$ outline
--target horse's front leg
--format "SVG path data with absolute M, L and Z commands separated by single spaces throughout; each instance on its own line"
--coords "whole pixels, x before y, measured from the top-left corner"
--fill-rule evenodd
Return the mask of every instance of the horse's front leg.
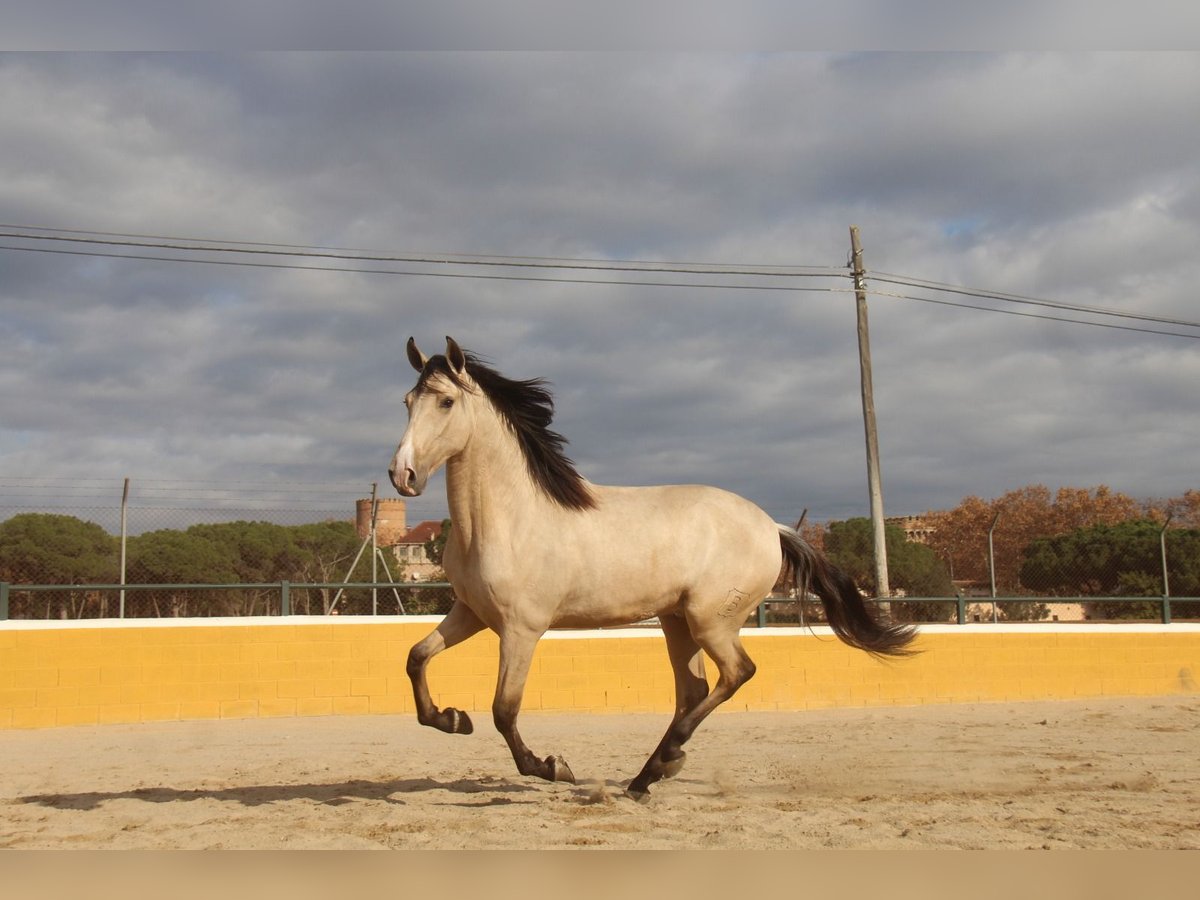
M 496 728 L 506 740 L 519 772 L 552 781 L 575 783 L 574 775 L 562 756 L 551 756 L 541 760 L 526 746 L 517 729 L 516 723 L 536 643 L 542 634 L 536 632 L 508 630 L 500 636 L 500 659 L 497 689 L 493 704 L 493 717 Z
M 466 712 L 451 708 L 440 710 L 433 703 L 428 686 L 425 671 L 429 660 L 438 653 L 474 635 L 484 628 L 484 624 L 471 609 L 460 601 L 456 601 L 450 611 L 434 631 L 412 648 L 408 657 L 406 669 L 412 683 L 419 724 L 431 726 L 448 733 L 470 734 L 473 730 L 472 722 Z

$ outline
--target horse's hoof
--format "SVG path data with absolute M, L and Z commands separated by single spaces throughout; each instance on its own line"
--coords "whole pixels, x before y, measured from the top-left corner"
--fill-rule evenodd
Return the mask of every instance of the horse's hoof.
M 650 793 L 648 789 L 636 789 L 631 785 L 625 789 L 625 796 L 640 804 L 645 804 L 649 802 L 650 797 Z
M 451 734 L 473 734 L 473 724 L 467 713 L 454 708 L 449 708 L 443 711 L 438 725 L 441 730 Z
M 680 751 L 677 758 L 664 761 L 661 768 L 663 778 L 671 778 L 677 775 L 683 769 L 686 759 L 686 753 Z
M 550 769 L 551 777 L 551 781 L 575 784 L 576 780 L 569 766 L 562 756 L 556 757 L 547 757 L 546 762 Z

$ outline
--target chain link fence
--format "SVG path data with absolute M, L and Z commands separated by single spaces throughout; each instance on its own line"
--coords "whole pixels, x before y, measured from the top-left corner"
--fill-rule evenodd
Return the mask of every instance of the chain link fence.
M 1188 526 L 1197 518 L 1195 509 L 1176 519 L 1169 509 L 1129 504 L 1123 516 L 1109 514 L 1096 523 L 1087 516 L 1061 517 L 1057 522 L 1031 514 L 1007 516 L 993 507 L 986 515 L 963 516 L 958 512 L 891 519 L 886 528 L 891 595 L 878 601 L 886 603 L 893 618 L 913 622 L 1071 622 L 1200 620 L 1200 528 Z M 874 576 L 870 522 L 861 518 L 809 531 L 805 536 L 822 545 L 828 556 L 870 592 Z M 766 616 L 768 623 L 791 624 L 825 621 L 817 599 L 777 596 L 768 601 Z
M 245 484 L 150 482 L 84 484 L 0 478 L 0 573 L 11 618 L 56 618 L 280 615 L 444 614 L 454 595 L 423 548 L 372 541 L 355 515 L 364 487 L 347 482 L 264 487 Z M 923 516 L 891 521 L 887 530 L 892 596 L 882 599 L 893 618 L 915 622 L 1006 622 L 1200 619 L 1200 529 L 1162 515 L 1157 522 L 1136 509 L 1124 520 L 1051 529 L 989 512 L 966 524 Z M 870 535 L 852 521 L 805 528 L 805 534 L 870 595 L 873 582 Z M 751 624 L 820 624 L 825 618 L 819 599 L 775 594 L 757 612 Z
M 308 615 L 445 614 L 454 596 L 421 547 L 391 546 L 387 540 L 407 532 L 407 524 L 391 522 L 387 534 L 372 535 L 373 522 L 360 519 L 365 485 L 349 483 L 262 485 L 164 482 L 70 483 L 50 480 L 0 478 L 0 582 L 6 584 L 7 615 L 14 618 L 170 617 L 276 615 L 285 612 Z

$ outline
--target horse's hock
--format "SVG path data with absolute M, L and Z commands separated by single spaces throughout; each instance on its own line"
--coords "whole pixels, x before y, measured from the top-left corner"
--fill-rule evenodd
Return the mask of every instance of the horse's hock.
M 404 661 L 411 646 L 426 634 L 437 617 L 276 617 L 197 620 L 8 621 L 0 624 L 0 728 L 192 719 L 413 713 L 414 705 Z M 1200 624 L 1157 625 L 1073 626 L 1033 625 L 925 626 L 915 644 L 921 654 L 903 661 L 881 662 L 834 639 L 828 629 L 744 629 L 743 642 L 759 672 L 724 706 L 726 710 L 795 710 L 840 707 L 1195 693 L 1195 672 L 1200 671 Z M 660 630 L 628 629 L 550 633 L 538 644 L 523 702 L 525 711 L 670 714 L 674 708 L 674 682 Z M 498 660 L 498 638 L 485 632 L 437 657 L 430 665 L 435 703 L 474 712 L 491 710 Z

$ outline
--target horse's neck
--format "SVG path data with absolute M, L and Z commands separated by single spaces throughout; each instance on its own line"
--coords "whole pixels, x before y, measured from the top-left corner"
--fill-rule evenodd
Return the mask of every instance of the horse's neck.
M 515 436 L 496 415 L 484 415 L 467 448 L 447 463 L 447 486 L 449 509 L 453 525 L 452 535 L 460 541 L 463 550 L 477 549 L 487 543 L 508 544 L 512 536 L 545 517 L 543 506 L 551 504 L 529 476 L 528 468 Z M 503 540 L 496 542 L 495 536 L 504 536 Z

